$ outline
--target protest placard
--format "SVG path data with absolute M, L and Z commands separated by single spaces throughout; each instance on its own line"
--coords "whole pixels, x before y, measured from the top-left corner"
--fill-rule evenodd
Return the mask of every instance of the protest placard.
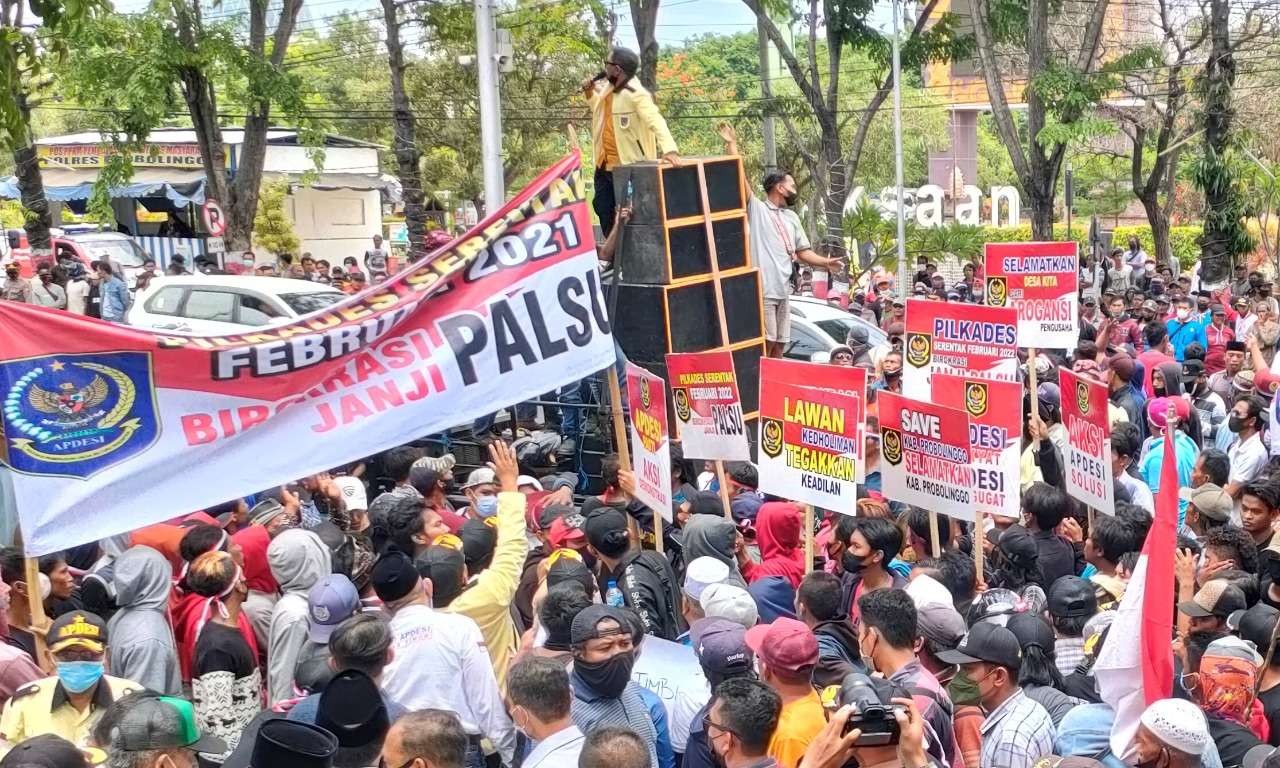
M 750 452 L 731 352 L 726 350 L 696 353 L 674 353 L 665 355 L 676 419 L 677 433 L 685 457 L 709 460 L 751 460 Z
M 986 243 L 985 248 L 985 303 L 989 306 L 1016 308 L 1018 317 L 1018 344 L 1022 347 L 1074 349 L 1079 336 L 1078 258 L 1076 242 L 1026 242 L 1022 243 Z
M 635 496 L 648 507 L 659 512 L 668 522 L 672 521 L 671 469 L 665 383 L 662 379 L 633 364 L 627 364 L 627 388 L 630 413 L 631 457 L 636 483 Z
M 820 389 L 855 398 L 855 410 L 853 416 L 856 433 L 855 449 L 856 463 L 856 483 L 865 482 L 865 435 L 867 370 L 859 368 L 764 357 L 761 361 L 760 375 L 762 384 L 766 380 L 775 382 Z
M 1017 311 L 1008 307 L 986 307 L 970 304 L 913 299 L 906 302 L 903 354 L 903 395 L 925 401 L 931 398 L 930 375 L 940 373 L 990 380 L 1016 382 L 1018 361 Z
M 973 483 L 972 452 L 970 447 L 968 414 L 964 411 L 881 391 L 877 395 L 881 441 L 881 468 L 883 492 L 887 498 L 963 519 L 972 519 L 975 507 Z
M 1068 494 L 1094 510 L 1110 515 L 1115 515 L 1115 504 L 1108 411 L 1108 393 L 1106 385 L 1079 376 L 1065 369 L 1060 369 L 1060 380 L 1063 424 L 1068 432 L 1063 471 Z
M 858 467 L 858 399 L 853 395 L 762 378 L 760 406 L 759 480 L 761 491 L 827 509 L 850 512 L 855 508 Z
M 1015 519 L 1020 517 L 1020 460 L 1022 384 L 1016 382 L 988 381 L 981 378 L 936 374 L 932 378 L 932 402 L 967 412 L 969 420 L 969 437 L 974 473 L 974 499 L 977 511 Z

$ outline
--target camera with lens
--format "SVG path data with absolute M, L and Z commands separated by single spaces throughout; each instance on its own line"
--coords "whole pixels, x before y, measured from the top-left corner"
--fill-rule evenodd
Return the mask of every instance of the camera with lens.
M 853 704 L 855 711 L 848 720 L 844 733 L 857 729 L 862 731 L 856 743 L 859 746 L 881 746 L 897 744 L 900 735 L 898 722 L 894 711 L 906 712 L 902 705 L 890 703 L 893 698 L 910 696 L 907 692 L 882 679 L 874 679 L 863 673 L 850 673 L 843 678 L 836 698 L 837 708 Z

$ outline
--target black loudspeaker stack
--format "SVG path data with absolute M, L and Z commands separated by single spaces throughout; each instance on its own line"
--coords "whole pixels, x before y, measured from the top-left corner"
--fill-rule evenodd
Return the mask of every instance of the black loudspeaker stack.
M 759 360 L 764 351 L 761 278 L 750 257 L 747 216 L 747 188 L 739 157 L 685 158 L 679 167 L 650 162 L 616 167 L 613 172 L 616 200 L 625 201 L 630 184 L 633 211 L 616 258 L 619 270 L 618 297 L 614 331 L 629 360 L 669 380 L 664 357 L 667 352 L 694 352 L 729 349 L 733 354 L 744 414 L 753 421 L 758 413 Z

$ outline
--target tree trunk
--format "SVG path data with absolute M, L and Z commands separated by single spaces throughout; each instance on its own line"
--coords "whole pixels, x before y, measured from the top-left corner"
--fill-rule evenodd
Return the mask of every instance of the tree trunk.
M 651 92 L 656 92 L 658 87 L 656 72 L 659 53 L 659 48 L 656 38 L 656 22 L 660 0 L 630 0 L 630 5 L 634 28 L 639 46 L 640 63 L 639 78 L 642 84 Z
M 1228 0 L 1210 0 L 1210 29 L 1211 49 L 1205 66 L 1204 89 L 1204 137 L 1205 155 L 1200 173 L 1206 208 L 1201 243 L 1201 280 L 1211 285 L 1226 281 L 1232 267 L 1235 234 L 1239 227 L 1237 193 L 1225 160 L 1234 114 L 1232 99 L 1236 70 L 1230 39 L 1230 9 Z
M 1053 227 L 1055 215 L 1054 202 L 1054 191 L 1051 187 L 1049 190 L 1028 190 L 1031 225 L 1031 236 L 1033 241 L 1050 241 L 1054 240 Z
M 419 171 L 420 152 L 416 146 L 414 117 L 409 99 L 405 91 L 404 80 L 405 63 L 401 43 L 396 0 L 381 0 L 387 32 L 386 39 L 392 94 L 394 132 L 393 147 L 399 173 L 409 245 L 409 262 L 415 261 L 422 256 L 426 225 L 423 191 Z
M 827 247 L 827 254 L 844 260 L 847 255 L 844 233 L 843 218 L 844 205 L 848 195 L 848 180 L 838 129 L 824 129 L 821 144 L 822 165 L 826 166 L 827 174 L 825 190 L 822 200 L 825 231 L 822 241 Z M 851 268 L 846 261 L 842 261 L 842 268 L 832 277 L 842 281 L 847 280 Z M 820 125 L 828 122 L 819 117 Z M 834 115 L 830 115 L 830 122 L 834 124 Z
M 24 228 L 26 232 L 30 251 L 35 260 L 52 256 L 51 233 L 52 217 L 44 186 L 33 135 L 30 129 L 31 116 L 25 94 L 18 87 L 10 91 L 18 106 L 26 132 L 22 145 L 15 148 L 13 152 L 15 171 L 22 205 L 25 210 Z

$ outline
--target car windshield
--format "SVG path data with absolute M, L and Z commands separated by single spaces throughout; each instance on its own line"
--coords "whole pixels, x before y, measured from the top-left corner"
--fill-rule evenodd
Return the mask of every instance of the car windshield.
M 148 255 L 133 240 L 124 238 L 82 239 L 77 241 L 91 259 L 99 260 L 106 255 L 112 262 L 124 267 L 141 267 Z
M 290 308 L 300 316 L 321 310 L 328 307 L 344 298 L 345 294 L 338 292 L 316 292 L 312 293 L 292 293 L 280 294 L 279 298 L 285 302 Z

